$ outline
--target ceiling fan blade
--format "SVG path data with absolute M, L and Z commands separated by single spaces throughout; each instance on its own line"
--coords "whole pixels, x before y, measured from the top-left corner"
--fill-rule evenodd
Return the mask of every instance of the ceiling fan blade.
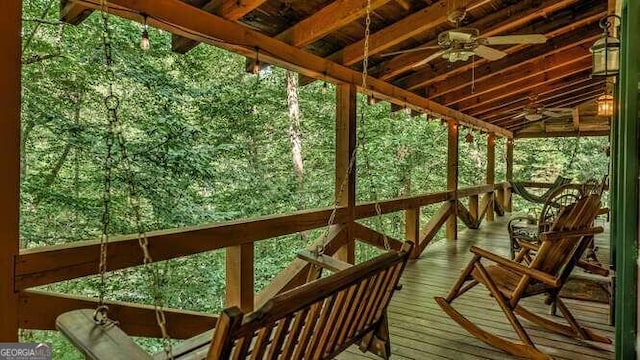
M 495 36 L 479 39 L 483 43 L 487 45 L 501 45 L 524 44 L 538 44 L 545 43 L 547 40 L 546 36 L 539 34 L 527 34 L 523 35 L 515 35 L 499 36 Z
M 525 117 L 527 113 L 523 113 L 525 112 L 521 113 L 513 117 L 513 119 L 518 119 L 523 118 Z
M 543 115 L 554 118 L 557 118 L 565 116 L 564 114 L 556 112 L 550 111 L 547 109 L 542 112 Z
M 573 110 L 573 108 L 545 108 L 545 110 L 554 112 L 563 113 L 571 113 Z
M 415 68 L 421 66 L 437 58 L 442 56 L 446 51 L 447 50 L 442 50 L 432 54 L 426 58 L 418 62 L 411 67 Z
M 419 51 L 436 49 L 440 49 L 440 46 L 435 45 L 433 46 L 428 46 L 418 47 L 411 49 L 402 50 L 381 54 L 380 57 L 384 57 L 393 56 L 401 54 L 415 52 Z
M 473 51 L 475 54 L 481 57 L 491 61 L 497 60 L 502 58 L 508 54 L 504 52 L 499 50 L 498 50 L 482 45 L 478 45 Z

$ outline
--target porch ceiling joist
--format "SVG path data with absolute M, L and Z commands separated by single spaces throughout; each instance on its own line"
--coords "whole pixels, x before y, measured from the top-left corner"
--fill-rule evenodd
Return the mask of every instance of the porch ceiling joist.
M 435 27 L 447 21 L 449 11 L 446 1 L 439 1 L 394 23 L 372 34 L 369 40 L 369 55 L 375 55 L 412 37 L 431 30 L 435 29 Z M 364 52 L 364 38 L 345 47 L 341 50 L 329 56 L 329 59 L 345 65 L 352 65 L 362 60 Z M 467 10 L 470 11 L 480 6 L 486 5 L 492 1 L 488 0 L 469 0 L 467 6 Z
M 145 13 L 149 25 L 183 36 L 220 47 L 250 58 L 255 57 L 258 51 L 261 60 L 314 78 L 331 80 L 340 83 L 349 83 L 361 87 L 361 73 L 344 66 L 307 52 L 236 23 L 189 5 L 179 0 L 110 0 L 108 11 L 116 15 L 141 22 Z M 396 104 L 406 105 L 414 110 L 438 114 L 446 119 L 452 119 L 467 126 L 483 129 L 488 132 L 511 138 L 511 132 L 449 108 L 411 92 L 372 77 L 367 77 L 368 88 L 359 90 Z M 77 0 L 78 5 L 100 10 L 100 2 Z
M 515 92 L 507 98 L 494 101 L 488 102 L 468 113 L 471 115 L 493 123 L 493 119 L 501 116 L 504 112 L 521 108 L 531 102 L 532 97 L 537 97 L 538 102 L 543 103 L 548 100 L 561 95 L 575 88 L 579 90 L 586 86 L 590 86 L 596 83 L 602 84 L 602 81 L 591 79 L 589 77 L 589 70 L 555 81 L 548 83 L 544 83 L 531 89 Z
M 277 38 L 294 46 L 301 47 L 308 45 L 320 39 L 330 33 L 362 17 L 366 14 L 366 0 L 336 0 L 310 16 L 292 26 L 278 35 Z M 373 11 L 387 3 L 391 0 L 371 0 L 370 6 Z
M 585 41 L 579 45 L 568 48 L 559 53 L 546 54 L 526 62 L 521 65 L 516 65 L 498 72 L 494 75 L 488 76 L 483 80 L 476 82 L 474 93 L 470 87 L 464 87 L 437 98 L 439 102 L 448 106 L 455 104 L 463 111 L 475 107 L 485 99 L 490 99 L 497 95 L 504 97 L 510 95 L 514 90 L 521 91 L 525 87 L 516 87 L 515 84 L 522 84 L 526 81 L 526 85 L 530 88 L 542 82 L 548 81 L 566 76 L 591 65 L 591 56 L 588 48 L 593 42 Z M 441 87 L 442 91 L 446 91 L 446 84 Z
M 487 29 L 482 32 L 482 36 L 489 36 L 502 35 L 525 25 L 534 20 L 545 17 L 549 14 L 565 8 L 579 0 L 548 0 L 541 4 L 531 1 L 522 1 L 512 5 L 502 10 L 481 18 L 473 23 L 464 26 L 468 27 Z M 417 63 L 423 60 L 428 52 L 421 51 L 398 55 L 380 65 L 378 73 L 380 78 L 386 80 L 393 78 L 405 72 L 412 70 Z M 423 43 L 417 46 L 433 46 L 437 45 L 437 38 Z M 522 13 L 520 16 L 514 19 L 510 14 L 515 13 Z
M 541 64 L 547 64 L 549 69 L 553 68 L 554 60 L 559 57 L 563 58 L 565 53 L 576 53 L 583 50 L 577 49 L 576 51 L 577 46 L 585 44 L 589 47 L 601 34 L 601 30 L 595 28 L 591 29 L 578 29 L 570 36 L 564 37 L 553 44 L 555 48 L 551 51 L 545 47 L 530 47 L 524 51 L 508 56 L 500 60 L 491 62 L 481 67 L 476 68 L 475 73 L 475 81 L 472 81 L 466 74 L 462 74 L 451 77 L 447 81 L 431 85 L 427 90 L 427 96 L 432 99 L 438 101 L 439 98 L 450 93 L 461 90 L 469 89 L 474 83 L 479 84 L 486 80 L 510 72 L 527 74 L 520 69 L 526 69 L 528 65 Z
M 483 66 L 489 62 L 485 60 L 480 60 L 475 63 L 467 63 L 456 65 L 451 69 L 451 64 L 445 61 L 438 62 L 430 65 L 402 79 L 402 83 L 410 83 L 409 90 L 416 90 L 427 87 L 433 84 L 444 81 L 453 76 L 470 71 L 475 66 Z M 571 20 L 571 14 L 567 15 L 563 21 L 568 21 L 568 24 L 559 28 L 552 28 L 544 31 L 545 27 L 553 26 L 553 23 L 530 29 L 520 29 L 526 32 L 543 32 L 550 42 L 559 37 L 576 29 L 596 24 L 602 17 L 605 13 L 607 7 L 601 6 L 593 8 L 590 12 L 582 14 L 577 18 Z M 531 45 L 522 44 L 513 46 L 502 50 L 508 54 L 513 54 L 531 46 Z
M 595 95 L 604 91 L 604 82 L 597 82 L 595 83 L 590 83 L 585 86 L 581 86 L 570 89 L 566 89 L 562 94 L 555 94 L 554 96 L 545 98 L 543 100 L 539 99 L 538 103 L 542 104 L 546 107 L 566 107 L 566 104 L 570 102 L 572 103 L 574 99 L 588 95 Z M 504 112 L 498 116 L 491 119 L 492 123 L 502 127 L 508 128 L 510 126 L 514 123 L 521 123 L 522 119 L 513 119 L 514 113 L 509 114 Z
M 226 19 L 234 21 L 239 19 L 263 4 L 267 0 L 245 0 L 241 1 L 235 0 L 209 0 L 200 8 L 203 10 L 212 13 L 214 13 Z M 199 42 L 189 38 L 173 34 L 172 37 L 172 51 L 184 54 L 199 44 Z
M 447 96 L 448 102 L 455 103 L 457 108 L 466 112 L 476 108 L 489 101 L 494 101 L 507 98 L 514 92 L 513 89 L 518 89 L 518 91 L 524 91 L 532 89 L 542 84 L 564 78 L 585 71 L 591 67 L 591 59 L 588 53 L 575 58 L 567 58 L 562 60 L 552 69 L 547 71 L 542 63 L 540 69 L 537 64 L 525 69 L 521 74 L 507 74 L 495 78 L 481 86 L 476 87 L 479 91 L 480 95 L 466 95 L 459 94 L 460 99 L 455 97 L 456 95 L 452 93 Z

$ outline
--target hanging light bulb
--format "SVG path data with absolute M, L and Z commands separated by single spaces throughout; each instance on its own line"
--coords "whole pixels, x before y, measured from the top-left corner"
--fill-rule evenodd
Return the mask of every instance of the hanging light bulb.
M 322 88 L 321 90 L 323 95 L 326 95 L 328 90 L 328 86 L 326 81 L 324 82 L 323 83 Z
M 147 20 L 147 16 L 144 17 L 144 22 L 140 43 L 140 48 L 144 51 L 148 51 L 150 48 L 150 42 L 148 28 Z
M 371 95 L 367 97 L 368 104 L 371 105 L 375 105 L 376 101 L 376 99 Z
M 256 75 L 260 73 L 261 67 L 261 66 L 259 58 L 259 48 L 256 47 L 256 55 L 255 60 L 253 63 L 252 69 L 252 73 Z

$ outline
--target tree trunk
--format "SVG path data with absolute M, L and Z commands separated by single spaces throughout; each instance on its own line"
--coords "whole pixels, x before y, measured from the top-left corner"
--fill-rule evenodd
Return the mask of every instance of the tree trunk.
M 297 179 L 297 187 L 296 194 L 297 202 L 296 207 L 300 210 L 304 208 L 304 199 L 302 194 L 303 190 L 304 170 L 304 165 L 302 151 L 301 124 L 301 115 L 298 98 L 298 87 L 296 74 L 290 71 L 286 71 L 286 78 L 287 100 L 288 106 L 289 128 L 289 137 L 291 144 L 292 158 L 294 173 Z M 305 244 L 307 241 L 307 232 L 299 232 L 300 238 Z

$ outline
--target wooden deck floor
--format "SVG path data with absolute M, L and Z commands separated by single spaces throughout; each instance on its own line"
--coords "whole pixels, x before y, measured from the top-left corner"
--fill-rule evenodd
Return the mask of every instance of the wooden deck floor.
M 508 257 L 508 239 L 506 231 L 507 217 L 498 218 L 492 223 L 484 223 L 480 230 L 466 230 L 460 233 L 457 243 L 442 241 L 427 248 L 420 259 L 409 264 L 402 279 L 403 289 L 395 294 L 389 308 L 390 328 L 392 343 L 392 359 L 517 359 L 474 338 L 441 311 L 433 299 L 436 295 L 445 296 L 462 268 L 470 259 L 469 246 L 476 245 Z M 583 342 L 546 331 L 522 319 L 523 324 L 540 350 L 558 359 L 578 359 L 583 360 L 614 359 L 613 346 Z M 515 340 L 516 336 L 497 304 L 483 286 L 478 286 L 454 302 L 456 309 L 480 326 L 495 333 Z M 607 305 L 589 302 L 566 300 L 567 304 L 581 323 L 613 339 L 613 327 L 608 325 L 609 310 Z M 525 299 L 525 306 L 539 314 L 548 314 L 548 307 L 544 305 L 542 296 Z M 376 358 L 369 354 L 362 354 L 354 347 L 341 355 L 339 359 L 353 359 Z M 607 241 L 602 237 L 598 240 L 600 258 L 607 256 Z

